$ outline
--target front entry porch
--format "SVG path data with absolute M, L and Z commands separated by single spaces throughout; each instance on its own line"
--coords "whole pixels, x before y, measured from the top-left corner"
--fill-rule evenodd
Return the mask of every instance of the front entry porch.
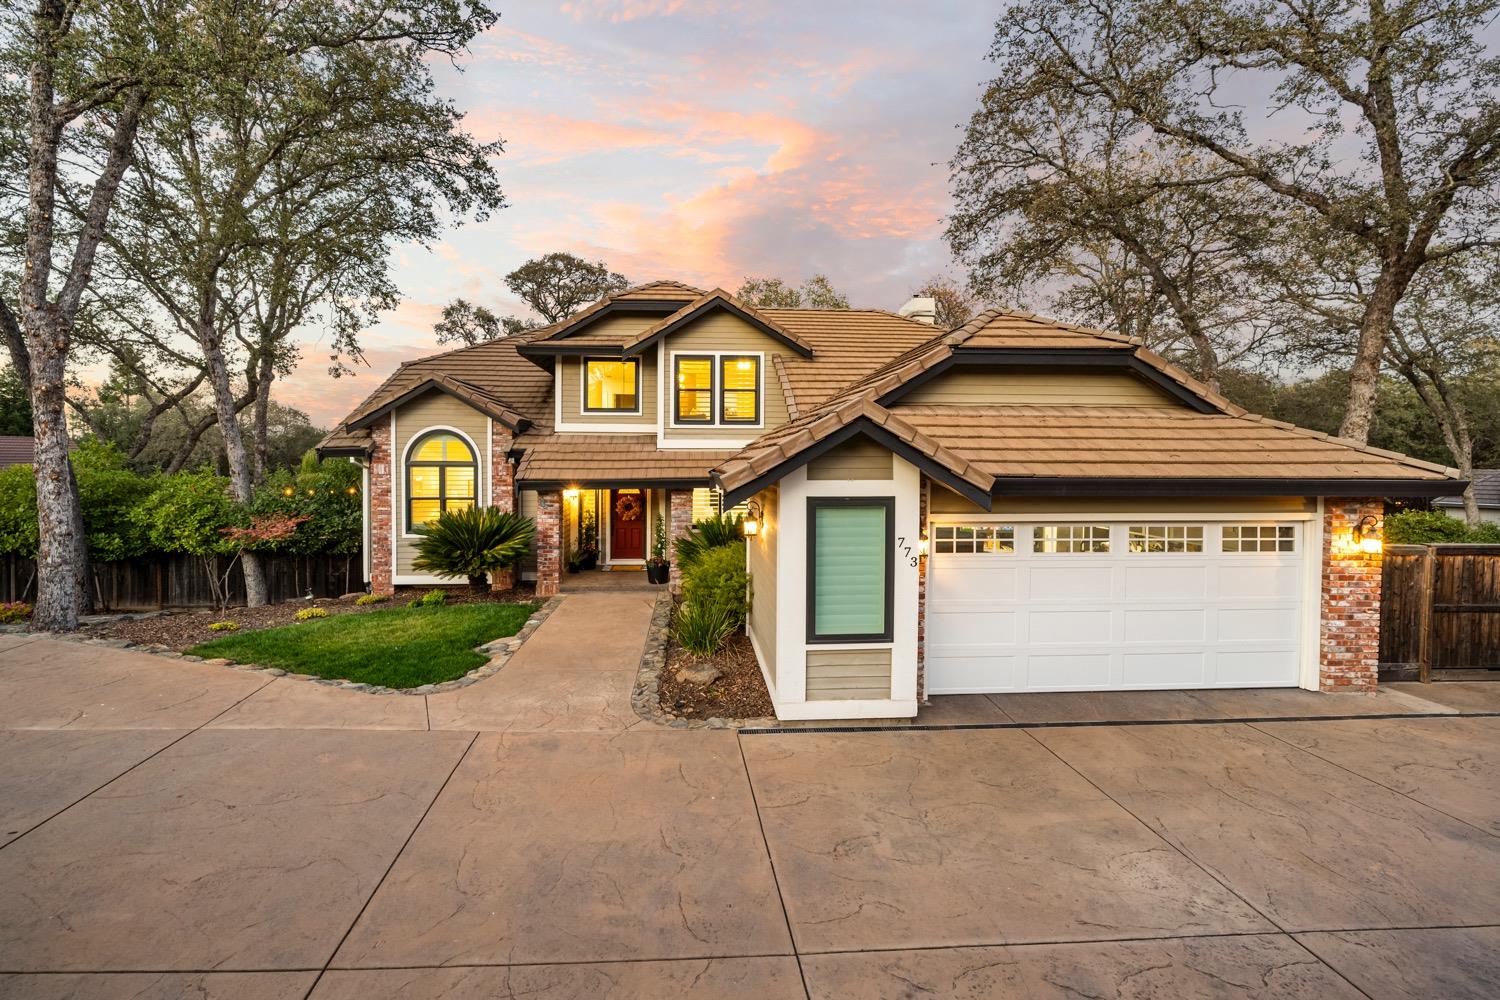
M 576 573 L 565 573 L 561 581 L 561 592 L 565 594 L 575 593 L 660 592 L 666 588 L 649 583 L 644 568 L 611 567 L 582 570 Z

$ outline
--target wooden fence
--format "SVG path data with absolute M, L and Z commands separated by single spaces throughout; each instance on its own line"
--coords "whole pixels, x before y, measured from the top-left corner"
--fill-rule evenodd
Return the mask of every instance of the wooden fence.
M 1443 544 L 1435 545 L 1388 545 L 1383 568 L 1380 660 L 1382 677 L 1433 679 L 1500 679 L 1500 545 Z
M 199 558 L 187 556 L 162 556 L 117 562 L 94 563 L 95 601 L 97 611 L 140 611 L 165 609 L 212 608 L 215 604 L 208 566 Z M 348 555 L 325 554 L 310 556 L 273 555 L 263 558 L 272 603 L 305 596 L 332 597 L 364 589 L 362 556 L 358 552 Z M 34 562 L 9 556 L 0 565 L 0 600 L 32 602 L 35 594 Z M 228 557 L 220 558 L 216 568 L 221 578 L 227 566 L 229 605 L 245 604 L 244 574 L 237 560 L 231 568 Z

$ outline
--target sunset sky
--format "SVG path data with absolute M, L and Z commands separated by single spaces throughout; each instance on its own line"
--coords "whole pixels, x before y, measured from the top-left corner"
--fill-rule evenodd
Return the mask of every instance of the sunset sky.
M 978 2 L 781 2 L 694 0 L 576 0 L 567 3 L 502 6 L 499 24 L 477 41 L 461 72 L 441 71 L 440 90 L 466 112 L 468 128 L 481 139 L 504 138 L 506 149 L 496 162 L 510 206 L 484 222 L 461 225 L 431 250 L 402 248 L 394 263 L 404 302 L 364 335 L 368 367 L 336 381 L 327 376 L 327 351 L 308 330 L 301 366 L 279 391 L 281 401 L 308 411 L 316 424 L 332 425 L 402 360 L 437 351 L 431 329 L 443 304 L 458 295 L 508 314 L 525 311 L 503 285 L 502 276 L 529 257 L 557 249 L 603 259 L 634 282 L 666 277 L 733 290 L 747 274 L 801 279 L 825 271 L 856 305 L 894 308 L 924 279 L 953 269 L 940 233 L 949 204 L 946 165 L 990 67 L 985 61 L 997 6 Z

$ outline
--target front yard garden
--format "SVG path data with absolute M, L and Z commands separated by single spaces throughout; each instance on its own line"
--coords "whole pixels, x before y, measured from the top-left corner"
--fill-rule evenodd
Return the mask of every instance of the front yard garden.
M 367 613 L 307 619 L 292 625 L 239 634 L 232 633 L 191 648 L 190 654 L 280 668 L 292 672 L 401 689 L 454 680 L 486 662 L 487 657 L 473 647 L 517 633 L 538 607 L 534 604 L 481 603 L 385 608 Z

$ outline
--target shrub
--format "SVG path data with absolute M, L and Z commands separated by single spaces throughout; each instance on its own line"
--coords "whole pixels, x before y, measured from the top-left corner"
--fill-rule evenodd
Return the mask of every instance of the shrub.
M 426 607 L 434 607 L 443 606 L 446 602 L 446 592 L 440 589 L 434 588 L 425 593 L 419 600 L 420 605 Z
M 680 645 L 696 655 L 705 656 L 715 652 L 726 638 L 735 631 L 736 624 L 727 608 L 709 604 L 687 604 L 682 607 L 677 615 L 675 634 Z
M 326 609 L 319 607 L 310 607 L 297 611 L 294 617 L 298 621 L 305 621 L 328 617 L 328 613 Z
M 1384 519 L 1384 540 L 1391 544 L 1419 544 L 1457 542 L 1484 543 L 1500 543 L 1500 525 L 1486 524 L 1471 529 L 1463 520 L 1438 511 L 1406 510 L 1392 513 Z
M 151 547 L 163 552 L 208 556 L 233 553 L 238 550 L 238 544 L 225 535 L 225 529 L 247 525 L 248 521 L 240 507 L 229 496 L 227 479 L 207 470 L 162 477 L 153 491 L 135 508 L 133 516 L 142 528 Z
M 0 603 L 0 624 L 9 624 L 24 621 L 30 618 L 33 610 L 32 606 L 22 601 Z
M 387 595 L 371 593 L 363 595 L 356 599 L 355 604 L 359 606 L 367 606 L 386 602 L 389 599 Z
M 415 569 L 450 578 L 466 577 L 473 588 L 479 589 L 486 585 L 491 572 L 517 565 L 527 552 L 535 533 L 535 526 L 529 518 L 492 507 L 471 507 L 461 510 L 444 512 L 436 522 L 418 527 L 417 558 L 413 564 Z
M 706 550 L 684 575 L 684 600 L 689 606 L 721 609 L 726 613 L 733 627 L 737 627 L 743 623 L 748 607 L 749 575 L 746 569 L 746 546 L 742 540 L 730 545 L 719 546 Z
M 237 631 L 240 627 L 235 621 L 220 621 L 212 623 L 208 626 L 209 630 L 216 632 L 230 632 Z
M 684 573 L 693 566 L 708 552 L 716 548 L 732 545 L 742 541 L 742 517 L 738 515 L 722 514 L 715 517 L 697 522 L 688 534 L 677 540 L 676 552 L 678 565 Z
M 358 552 L 361 542 L 361 469 L 352 463 L 333 459 L 320 460 L 310 451 L 298 469 L 281 469 L 271 473 L 252 499 L 251 512 L 260 515 L 276 514 L 307 519 L 296 535 L 263 547 L 267 551 L 304 555 L 324 552 L 343 554 Z

